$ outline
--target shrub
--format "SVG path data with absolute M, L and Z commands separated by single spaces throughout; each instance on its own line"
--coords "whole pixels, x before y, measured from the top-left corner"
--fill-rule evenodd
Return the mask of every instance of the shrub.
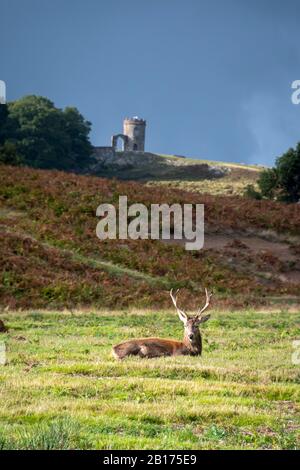
M 271 199 L 276 199 L 287 202 L 298 202 L 300 199 L 300 143 L 298 143 L 295 149 L 291 148 L 287 152 L 277 159 L 275 168 L 265 170 L 261 174 L 258 183 L 262 196 Z
M 262 199 L 262 194 L 254 188 L 254 186 L 250 184 L 251 185 L 247 185 L 244 194 L 244 196 L 250 198 L 250 199 L 254 199 L 258 200 Z
M 21 165 L 23 162 L 23 160 L 18 153 L 17 148 L 15 144 L 8 141 L 6 141 L 0 148 L 0 163 L 2 164 L 15 165 Z

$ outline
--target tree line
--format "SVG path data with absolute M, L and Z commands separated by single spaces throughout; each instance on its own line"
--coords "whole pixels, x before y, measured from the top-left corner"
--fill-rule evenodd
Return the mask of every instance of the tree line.
M 63 109 L 55 107 L 54 103 L 45 97 L 30 95 L 9 103 L 0 105 L 0 163 L 15 165 L 27 165 L 37 168 L 79 171 L 87 167 L 92 160 L 92 146 L 89 139 L 89 135 L 91 128 L 91 123 L 85 119 L 75 107 L 67 107 Z M 265 169 L 261 174 L 258 181 L 258 190 L 251 185 L 246 188 L 245 195 L 258 199 L 268 198 L 286 202 L 298 202 L 300 198 L 300 142 L 295 148 L 291 148 L 276 160 L 275 168 Z
M 37 168 L 67 170 L 79 170 L 87 165 L 91 159 L 92 147 L 89 138 L 91 123 L 84 118 L 75 107 L 57 108 L 52 101 L 44 97 L 29 95 L 19 100 L 6 104 L 0 105 L 0 163 L 15 165 L 23 164 Z
M 295 148 L 291 148 L 281 156 L 276 159 L 275 166 L 262 171 L 258 180 L 258 191 L 252 185 L 249 185 L 246 190 L 246 196 L 247 196 L 257 199 L 271 199 L 291 203 L 300 202 L 300 143 L 298 143 Z

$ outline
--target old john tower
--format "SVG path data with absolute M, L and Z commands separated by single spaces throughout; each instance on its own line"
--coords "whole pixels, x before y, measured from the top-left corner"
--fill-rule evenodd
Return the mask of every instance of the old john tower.
M 117 134 L 112 136 L 112 146 L 115 151 L 117 148 L 119 139 L 123 140 L 123 151 L 135 151 L 144 152 L 145 146 L 145 137 L 146 121 L 136 116 L 132 118 L 125 118 L 123 122 L 123 134 Z

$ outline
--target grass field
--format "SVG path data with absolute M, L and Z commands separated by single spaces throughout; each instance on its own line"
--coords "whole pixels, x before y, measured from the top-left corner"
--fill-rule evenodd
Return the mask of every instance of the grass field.
M 236 195 L 243 196 L 248 185 L 251 185 L 258 189 L 257 182 L 261 173 L 264 168 L 262 166 L 233 163 L 228 162 L 212 161 L 202 159 L 182 158 L 170 155 L 160 155 L 165 159 L 187 169 L 191 165 L 198 165 L 207 164 L 214 167 L 219 167 L 227 170 L 227 174 L 220 178 L 177 178 L 175 177 L 164 180 L 164 178 L 150 180 L 147 184 L 152 187 L 160 187 L 158 186 L 173 188 L 198 193 L 224 196 L 225 195 Z
M 300 338 L 300 314 L 288 312 L 264 312 L 245 310 L 238 312 L 212 312 L 212 319 L 203 326 L 204 353 L 202 358 L 192 357 L 160 358 L 151 360 L 132 358 L 119 362 L 111 357 L 111 346 L 121 340 L 138 336 L 156 336 L 180 338 L 182 334 L 182 325 L 173 311 L 152 312 L 144 310 L 51 312 L 34 310 L 26 312 L 3 312 L 0 317 L 9 325 L 9 332 L 1 335 L 0 341 L 5 342 L 7 347 L 7 364 L 0 367 L 0 448 L 43 449 L 47 448 L 140 449 L 231 449 L 250 448 L 295 449 L 300 447 L 299 384 L 300 366 L 292 364 L 292 341 Z
M 104 157 L 101 163 L 98 162 L 91 173 L 102 177 L 145 182 L 148 186 L 153 187 L 173 188 L 187 191 L 197 193 L 216 195 L 244 195 L 246 187 L 250 184 L 257 188 L 257 181 L 263 168 L 262 166 L 207 160 L 196 158 L 184 158 L 173 155 L 135 152 L 117 152 L 113 160 L 108 161 Z M 216 169 L 218 174 L 220 175 L 216 177 Z

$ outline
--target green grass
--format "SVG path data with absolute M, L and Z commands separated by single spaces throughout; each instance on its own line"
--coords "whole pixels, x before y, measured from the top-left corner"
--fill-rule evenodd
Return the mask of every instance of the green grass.
M 181 179 L 175 179 L 167 181 L 152 181 L 147 184 L 150 186 L 165 186 L 177 189 L 186 190 L 191 192 L 212 194 L 213 195 L 235 195 L 244 196 L 245 189 L 248 185 L 252 185 L 257 189 L 257 181 L 261 172 L 265 168 L 258 165 L 250 165 L 239 163 L 190 158 L 182 158 L 171 155 L 167 155 L 161 154 L 160 156 L 170 160 L 176 161 L 176 164 L 182 166 L 187 166 L 197 164 L 208 164 L 215 167 L 225 168 L 229 170 L 228 174 L 221 178 L 196 180 L 191 179 L 188 181 Z
M 300 426 L 299 407 L 300 391 L 299 387 L 300 367 L 292 364 L 292 340 L 300 338 L 299 314 L 284 312 L 213 312 L 212 318 L 203 328 L 204 353 L 202 358 L 192 357 L 160 358 L 151 360 L 130 358 L 121 362 L 114 360 L 111 354 L 111 346 L 121 340 L 141 336 L 182 337 L 182 327 L 174 312 L 168 311 L 151 312 L 142 310 L 100 311 L 87 310 L 79 312 L 32 311 L 28 312 L 7 312 L 1 315 L 10 328 L 9 333 L 0 336 L 7 346 L 7 364 L 0 367 L 0 448 L 35 449 L 217 449 L 265 448 L 280 449 L 299 449 Z
M 145 182 L 148 186 L 163 187 L 168 187 L 198 193 L 206 193 L 214 195 L 244 195 L 245 189 L 250 184 L 256 187 L 258 178 L 264 167 L 256 165 L 250 165 L 235 163 L 192 158 L 184 158 L 173 155 L 135 152 L 131 153 L 118 152 L 115 161 L 105 162 L 95 170 L 97 175 L 110 178 L 117 178 L 123 180 L 135 180 Z M 218 167 L 219 170 L 223 170 L 223 174 L 218 177 L 214 176 L 209 167 Z
M 154 178 L 149 180 L 146 185 L 156 187 L 167 187 L 197 193 L 203 193 L 221 196 L 224 195 L 234 195 L 243 196 L 248 185 L 252 185 L 258 190 L 257 181 L 260 174 L 264 167 L 256 165 L 250 165 L 235 163 L 217 161 L 213 161 L 202 159 L 182 158 L 171 155 L 165 155 L 161 154 L 160 157 L 162 157 L 170 162 L 174 162 L 176 166 L 188 168 L 191 165 L 196 165 L 207 164 L 216 167 L 226 168 L 229 172 L 220 178 L 178 178 L 175 176 L 164 179 L 163 176 L 159 180 Z
M 176 155 L 162 154 L 156 154 L 158 155 L 165 158 L 169 158 L 175 160 L 183 165 L 187 165 L 191 163 L 207 163 L 216 166 L 224 166 L 230 168 L 240 168 L 244 169 L 257 171 L 260 172 L 264 167 L 260 165 L 249 164 L 232 162 L 219 161 L 215 160 L 210 160 L 198 158 L 188 157 L 183 158 L 181 157 L 177 157 Z

